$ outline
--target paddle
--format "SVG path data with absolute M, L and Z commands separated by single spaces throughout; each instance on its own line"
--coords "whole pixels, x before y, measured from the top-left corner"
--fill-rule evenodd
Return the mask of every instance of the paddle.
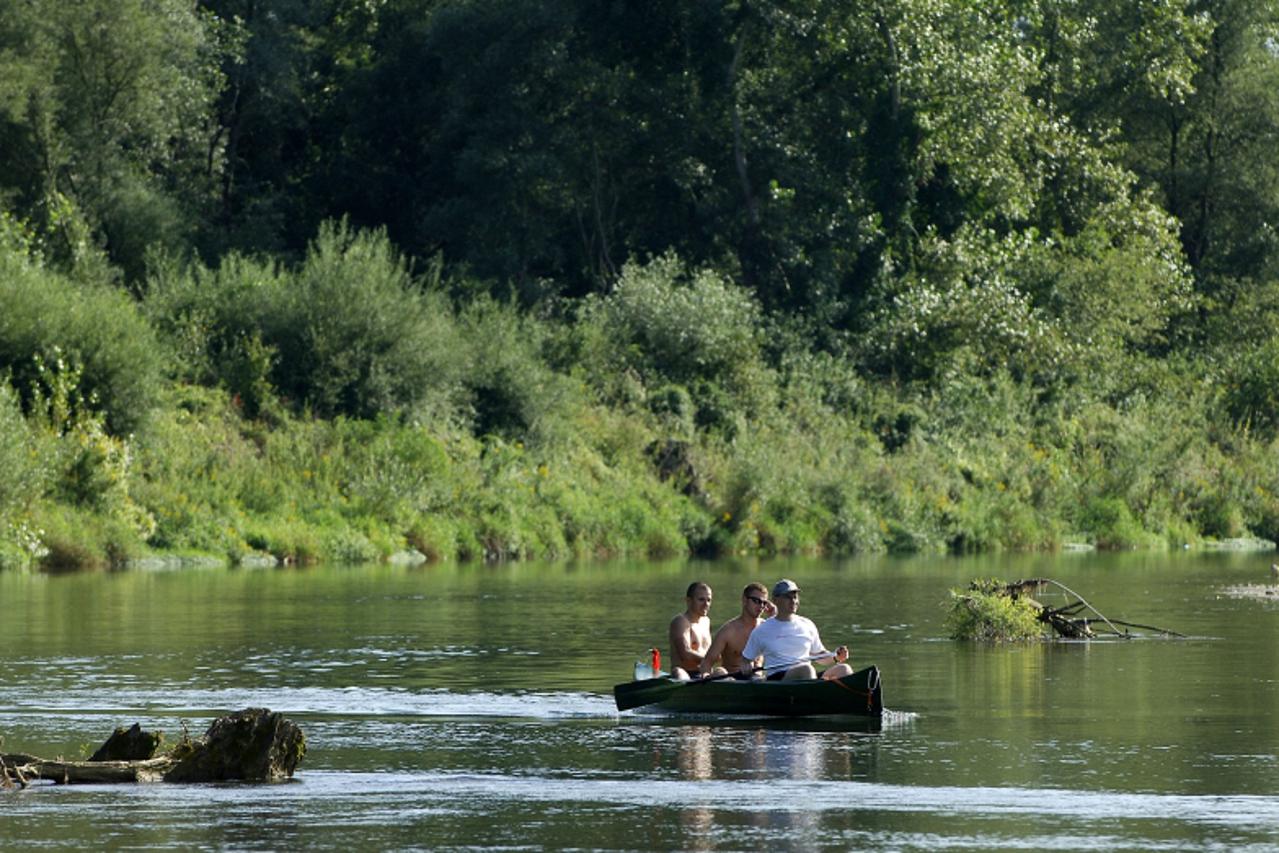
M 707 676 L 699 679 L 677 680 L 665 676 L 623 683 L 614 686 L 613 692 L 618 710 L 622 711 L 659 702 L 668 694 L 683 686 L 693 686 L 734 677 L 735 672 L 728 672 L 717 675 Z M 753 667 L 751 672 L 766 672 L 789 668 L 799 663 L 811 662 L 832 657 L 832 651 L 821 654 L 810 656 L 782 664 L 777 664 L 767 667 Z

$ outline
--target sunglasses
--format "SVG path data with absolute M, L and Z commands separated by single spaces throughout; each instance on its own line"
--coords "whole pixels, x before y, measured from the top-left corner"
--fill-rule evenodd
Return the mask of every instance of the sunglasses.
M 762 607 L 769 603 L 764 599 L 759 598 L 754 596 L 747 596 L 748 600 Z

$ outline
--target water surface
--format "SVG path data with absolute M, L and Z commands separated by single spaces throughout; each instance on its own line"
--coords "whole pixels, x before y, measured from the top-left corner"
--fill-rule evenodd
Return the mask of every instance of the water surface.
M 1279 604 L 1223 596 L 1226 586 L 1267 580 L 1270 555 L 1065 555 L 1042 557 L 753 561 L 647 564 L 384 567 L 0 575 L 6 622 L 0 649 L 0 719 L 5 749 L 80 758 L 118 726 L 136 721 L 176 736 L 184 724 L 198 735 L 216 715 L 252 705 L 285 712 L 304 728 L 310 749 L 295 781 L 277 786 L 44 786 L 0 794 L 0 841 L 4 846 L 267 849 L 470 849 L 570 847 L 621 849 L 1019 849 L 1118 850 L 1274 849 L 1279 836 Z M 685 720 L 615 710 L 608 691 L 663 634 L 689 580 L 702 577 L 715 587 L 714 623 L 734 616 L 742 585 L 785 575 L 805 588 L 800 610 L 817 622 L 828 645 L 849 643 L 855 664 L 881 666 L 889 715 L 878 732 L 816 722 Z M 981 576 L 1058 578 L 1112 617 L 1173 628 L 1188 638 L 990 646 L 950 642 L 943 628 L 947 590 Z

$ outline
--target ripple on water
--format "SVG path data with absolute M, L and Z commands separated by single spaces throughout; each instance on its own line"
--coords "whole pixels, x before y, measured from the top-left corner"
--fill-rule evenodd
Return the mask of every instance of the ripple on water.
M 721 813 L 810 813 L 835 812 L 900 813 L 956 817 L 1009 816 L 1102 823 L 1122 821 L 1174 822 L 1217 827 L 1245 827 L 1252 831 L 1279 831 L 1279 798 L 1247 795 L 1224 796 L 1157 794 L 1008 787 L 905 786 L 867 782 L 770 779 L 704 780 L 648 779 L 640 786 L 629 775 L 604 772 L 525 773 L 351 772 L 315 770 L 301 774 L 293 784 L 276 787 L 265 803 L 256 786 L 84 786 L 76 789 L 86 794 L 108 789 L 116 798 L 164 802 L 171 807 L 208 802 L 245 809 L 297 806 L 322 811 L 329 819 L 354 820 L 375 800 L 380 810 L 379 822 L 421 810 L 425 802 L 441 808 L 481 812 L 511 803 L 609 806 L 616 809 L 684 809 L 691 803 Z
M 0 704 L 21 715 L 63 711 L 107 713 L 136 712 L 188 714 L 217 712 L 248 707 L 265 707 L 285 714 L 328 715 L 347 717 L 385 716 L 533 718 L 551 720 L 573 718 L 612 718 L 618 716 L 611 696 L 577 692 L 482 692 L 462 693 L 443 690 L 414 691 L 392 688 L 362 687 L 339 688 L 289 687 L 262 689 L 205 689 L 174 685 L 170 687 L 150 685 L 143 689 L 132 689 L 126 683 L 106 692 L 96 685 L 54 693 L 0 688 Z

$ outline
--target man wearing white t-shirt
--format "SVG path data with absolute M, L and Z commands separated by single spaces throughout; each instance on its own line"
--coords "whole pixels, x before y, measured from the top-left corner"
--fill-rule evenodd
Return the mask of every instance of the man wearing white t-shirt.
M 753 671 L 755 658 L 764 657 L 764 670 L 770 680 L 814 679 L 818 677 L 811 660 L 837 662 L 820 675 L 827 680 L 840 678 L 853 673 L 847 662 L 848 647 L 841 645 L 833 653 L 826 650 L 812 621 L 797 614 L 800 589 L 791 579 L 781 579 L 773 588 L 773 601 L 777 610 L 776 616 L 762 623 L 752 631 L 742 654 L 742 672 Z

